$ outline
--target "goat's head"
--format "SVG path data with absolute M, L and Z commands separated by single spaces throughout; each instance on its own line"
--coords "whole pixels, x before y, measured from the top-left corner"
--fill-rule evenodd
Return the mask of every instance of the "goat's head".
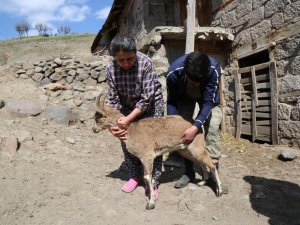
M 104 108 L 106 108 L 104 105 L 104 101 L 107 95 L 108 94 L 100 94 L 96 99 L 96 112 L 94 116 L 95 122 L 92 128 L 92 130 L 96 133 L 100 132 L 100 131 L 108 128 L 114 125 L 115 123 L 116 122 L 111 120 L 113 119 L 109 117 L 109 112 Z

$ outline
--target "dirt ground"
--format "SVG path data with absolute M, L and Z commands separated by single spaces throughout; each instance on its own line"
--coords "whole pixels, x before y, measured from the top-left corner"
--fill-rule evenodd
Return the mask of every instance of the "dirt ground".
M 70 225 L 94 225 L 103 224 L 111 225 L 120 224 L 124 225 L 141 224 L 172 225 L 205 225 L 209 224 L 224 225 L 300 225 L 300 162 L 298 157 L 292 161 L 284 162 L 276 158 L 282 147 L 263 144 L 253 144 L 243 140 L 237 141 L 227 134 L 222 135 L 222 157 L 220 171 L 221 180 L 229 189 L 229 194 L 217 198 L 214 192 L 210 186 L 197 187 L 194 183 L 183 189 L 173 189 L 175 180 L 182 174 L 184 168 L 165 167 L 161 179 L 160 196 L 155 209 L 150 211 L 145 209 L 146 202 L 142 185 L 134 193 L 127 194 L 122 192 L 121 187 L 128 177 L 126 170 L 122 163 L 123 157 L 119 141 L 106 131 L 96 134 L 91 131 L 92 119 L 85 122 L 68 126 L 59 124 L 54 121 L 49 121 L 45 124 L 43 115 L 32 117 L 17 117 L 9 113 L 5 107 L 0 110 L 0 138 L 13 134 L 16 130 L 24 130 L 32 132 L 33 140 L 22 142 L 16 155 L 12 158 L 4 149 L 0 150 L 0 225 Z M 10 99 L 28 99 L 46 106 L 39 98 L 41 90 L 34 81 L 15 78 L 6 64 L 0 67 L 0 99 L 6 101 Z M 91 42 L 89 38 L 78 45 L 70 43 L 63 50 L 65 54 L 70 54 L 87 56 Z M 11 54 L 7 61 L 13 64 L 15 55 L 15 61 L 34 61 L 40 56 L 35 52 L 27 50 L 30 54 Z M 49 43 L 47 55 L 61 53 L 55 47 L 61 44 Z M 83 116 L 92 117 L 93 110 L 85 112 Z M 75 140 L 75 144 L 70 144 L 66 138 L 71 138 Z M 46 105 L 50 105 L 54 102 L 48 101 Z M 55 48 L 52 53 L 48 51 Z

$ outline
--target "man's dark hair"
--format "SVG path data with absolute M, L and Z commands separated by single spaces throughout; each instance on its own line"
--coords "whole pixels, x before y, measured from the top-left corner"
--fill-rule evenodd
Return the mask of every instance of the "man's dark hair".
M 110 44 L 110 54 L 113 56 L 117 55 L 115 54 L 121 51 L 137 51 L 135 39 L 129 36 L 120 35 L 116 35 L 112 40 Z
M 201 53 L 197 52 L 191 52 L 186 58 L 184 62 L 184 71 L 190 80 L 197 82 L 202 82 L 207 83 L 209 80 L 209 73 L 211 65 L 209 58 L 206 54 Z

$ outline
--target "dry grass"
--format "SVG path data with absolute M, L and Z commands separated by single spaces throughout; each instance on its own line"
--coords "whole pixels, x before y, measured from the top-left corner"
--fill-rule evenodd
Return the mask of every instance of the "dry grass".
M 246 148 L 249 143 L 247 140 L 241 139 L 235 139 L 232 135 L 228 133 L 223 133 L 222 131 L 221 136 L 221 143 L 222 147 L 224 147 L 228 150 L 230 151 L 233 150 L 237 152 L 243 152 Z
M 37 36 L 22 38 L 15 38 L 4 40 L 0 40 L 0 45 L 15 44 L 30 42 L 39 42 L 53 40 L 69 40 L 86 37 L 92 37 L 97 35 L 95 34 L 82 34 L 78 35 L 74 35 L 58 36 L 51 36 L 47 37 Z

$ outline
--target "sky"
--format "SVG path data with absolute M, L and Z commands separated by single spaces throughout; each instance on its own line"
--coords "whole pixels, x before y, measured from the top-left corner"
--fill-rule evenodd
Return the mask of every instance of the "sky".
M 75 34 L 93 33 L 96 34 L 100 30 L 108 15 L 113 2 L 113 0 L 0 0 L 0 40 L 4 40 L 14 38 L 18 38 L 19 34 L 16 30 L 16 26 L 18 23 L 27 22 L 29 26 L 28 36 L 35 36 L 39 34 L 35 26 L 37 24 L 45 24 L 49 28 L 52 30 L 52 35 L 58 34 L 57 28 L 66 26 L 70 27 L 70 33 Z M 50 33 L 50 29 L 49 29 L 48 33 Z

